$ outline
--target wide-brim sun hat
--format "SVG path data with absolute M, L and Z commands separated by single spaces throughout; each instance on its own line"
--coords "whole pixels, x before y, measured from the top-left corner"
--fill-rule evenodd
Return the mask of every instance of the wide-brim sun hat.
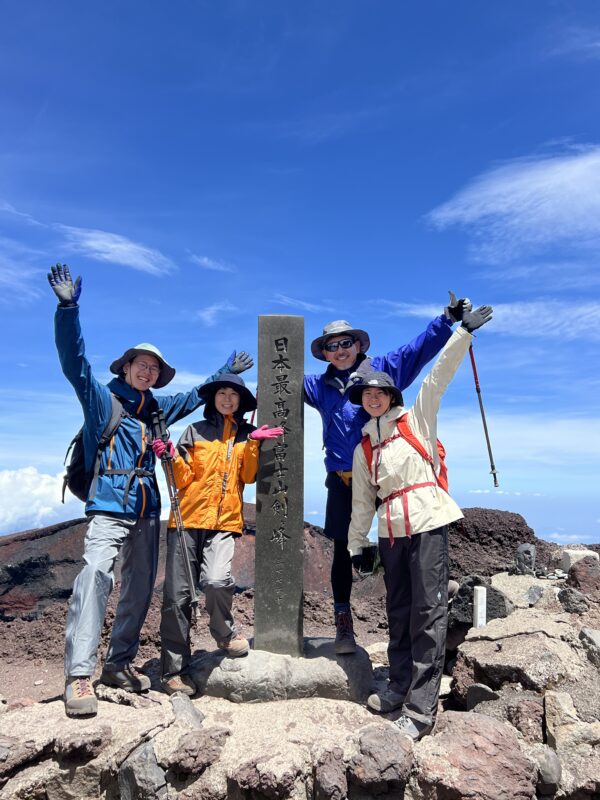
M 370 339 L 368 333 L 361 329 L 355 329 L 346 320 L 336 320 L 325 325 L 322 335 L 313 340 L 311 344 L 311 351 L 313 356 L 318 359 L 324 361 L 328 360 L 323 355 L 322 351 L 324 345 L 329 338 L 346 334 L 353 337 L 360 342 L 361 349 L 360 352 L 366 353 L 370 345 Z
M 401 391 L 395 386 L 391 377 L 387 373 L 381 372 L 373 372 L 361 382 L 356 384 L 349 390 L 348 395 L 350 402 L 356 405 L 361 405 L 363 391 L 368 388 L 379 388 L 387 391 L 393 396 L 393 405 L 403 405 L 403 399 Z
M 244 381 L 236 374 L 232 373 L 229 374 L 225 373 L 209 383 L 205 384 L 199 388 L 199 394 L 205 402 L 213 400 L 217 391 L 222 388 L 230 388 L 236 391 L 240 396 L 240 403 L 238 411 L 244 413 L 254 411 L 257 407 L 257 402 L 255 397 L 245 385 Z
M 156 389 L 164 387 L 174 378 L 176 371 L 166 360 L 158 349 L 153 345 L 149 343 L 141 343 L 129 349 L 120 357 L 111 363 L 110 367 L 110 371 L 117 375 L 122 374 L 124 366 L 131 361 L 138 355 L 148 354 L 153 356 L 159 361 L 160 367 L 160 372 L 157 380 L 153 386 Z

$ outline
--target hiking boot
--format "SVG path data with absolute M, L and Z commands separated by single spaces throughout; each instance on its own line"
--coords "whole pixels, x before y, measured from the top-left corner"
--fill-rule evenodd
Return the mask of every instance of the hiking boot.
M 427 735 L 433 730 L 433 724 L 424 723 L 413 719 L 404 714 L 392 723 L 403 733 L 408 736 L 415 742 Z
M 335 612 L 335 617 L 336 633 L 334 649 L 336 654 L 350 654 L 356 652 L 356 644 L 353 627 L 352 611 Z
M 151 686 L 151 682 L 149 678 L 141 673 L 130 664 L 117 671 L 112 671 L 104 668 L 100 677 L 100 682 L 106 685 L 122 689 L 129 692 L 139 693 L 149 690 Z
M 398 693 L 388 686 L 385 690 L 382 690 L 372 694 L 368 697 L 367 706 L 370 710 L 380 713 L 389 713 L 399 708 L 403 705 L 405 698 L 405 693 Z
M 234 658 L 244 656 L 249 652 L 249 642 L 239 634 L 235 634 L 228 640 L 221 640 L 217 641 L 218 648 L 224 651 L 228 657 Z
M 191 697 L 197 692 L 197 686 L 187 674 L 175 674 L 170 676 L 161 678 L 161 686 L 164 692 L 170 695 L 179 692 Z
M 98 703 L 92 684 L 91 677 L 83 676 L 69 676 L 66 680 L 65 685 L 64 698 L 66 715 L 72 717 L 77 716 L 96 715 Z

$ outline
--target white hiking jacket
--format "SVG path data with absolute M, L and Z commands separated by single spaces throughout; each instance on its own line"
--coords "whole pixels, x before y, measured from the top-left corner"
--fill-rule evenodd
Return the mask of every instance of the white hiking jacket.
M 461 510 L 452 498 L 438 486 L 432 466 L 403 438 L 395 438 L 380 448 L 375 445 L 397 434 L 397 419 L 407 412 L 402 406 L 395 406 L 379 418 L 372 418 L 362 429 L 364 435 L 368 435 L 374 448 L 370 470 L 361 443 L 354 449 L 352 475 L 352 511 L 348 548 L 351 555 L 359 554 L 368 543 L 368 535 L 375 510 L 376 497 L 383 501 L 396 491 L 409 489 L 404 495 L 382 502 L 377 511 L 379 537 L 405 537 L 407 528 L 412 535 L 435 529 L 463 517 Z M 415 437 L 423 444 L 432 457 L 437 474 L 439 472 L 439 458 L 437 450 L 437 414 L 442 396 L 457 370 L 472 341 L 472 335 L 465 329 L 459 327 L 452 335 L 422 385 L 414 405 L 408 412 L 408 424 Z M 431 483 L 435 485 L 411 489 L 414 484 Z M 377 462 L 377 483 L 374 477 Z

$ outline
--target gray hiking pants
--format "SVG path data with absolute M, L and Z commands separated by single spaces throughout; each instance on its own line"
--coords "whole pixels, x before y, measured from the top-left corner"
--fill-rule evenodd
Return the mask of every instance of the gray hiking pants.
M 448 567 L 448 527 L 444 526 L 434 530 L 395 540 L 393 548 L 387 539 L 379 538 L 379 546 L 387 594 L 386 601 L 390 639 L 388 648 L 390 687 L 401 694 L 405 694 L 403 713 L 420 722 L 431 724 L 435 721 L 444 661 L 447 625 Z
M 114 584 L 114 567 L 117 556 L 121 551 L 121 591 L 104 668 L 113 671 L 120 670 L 134 659 L 138 651 L 140 632 L 150 604 L 157 569 L 160 523 L 158 517 L 129 520 L 96 513 L 90 519 L 85 538 L 84 567 L 75 580 L 66 622 L 65 663 L 65 674 L 73 676 L 92 676 L 96 668 L 97 652 L 108 600 Z
M 215 641 L 228 641 L 235 633 L 234 619 L 231 611 L 235 582 L 231 574 L 231 565 L 234 553 L 235 536 L 232 532 L 190 528 L 183 531 L 195 585 L 204 592 L 206 609 L 209 616 L 209 630 Z M 191 607 L 188 583 L 178 533 L 170 528 L 167 533 L 167 551 L 164 590 L 160 627 L 161 643 L 161 676 L 167 676 L 180 673 L 186 669 L 191 657 L 190 639 L 191 617 Z

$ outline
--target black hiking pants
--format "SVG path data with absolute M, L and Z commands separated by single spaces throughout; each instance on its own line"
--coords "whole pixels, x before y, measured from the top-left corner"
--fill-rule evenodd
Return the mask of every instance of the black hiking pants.
M 395 539 L 393 547 L 387 538 L 379 537 L 379 547 L 387 593 L 386 602 L 390 639 L 388 648 L 390 687 L 405 696 L 403 713 L 420 722 L 433 725 L 436 716 L 445 652 L 448 606 L 448 525 L 431 531 Z

